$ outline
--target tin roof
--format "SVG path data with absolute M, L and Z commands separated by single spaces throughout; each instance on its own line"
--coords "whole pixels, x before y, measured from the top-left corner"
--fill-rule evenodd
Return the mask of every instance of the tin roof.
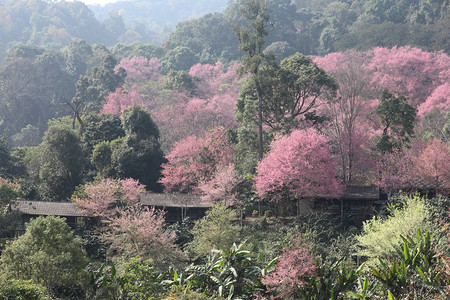
M 185 194 L 180 194 L 158 193 L 152 193 L 146 192 L 140 194 L 140 200 L 143 205 L 149 206 L 172 207 L 177 207 L 200 208 L 211 208 L 213 204 L 202 199 L 201 195 Z
M 345 187 L 344 192 L 341 198 L 349 200 L 378 200 L 380 196 L 379 195 L 379 187 L 373 186 L 353 186 L 349 185 Z
M 53 202 L 39 201 L 19 200 L 15 200 L 11 206 L 11 210 L 24 214 L 32 215 L 45 216 L 62 216 L 69 217 L 67 216 L 82 217 L 87 217 L 88 215 L 80 209 L 73 203 L 69 202 Z

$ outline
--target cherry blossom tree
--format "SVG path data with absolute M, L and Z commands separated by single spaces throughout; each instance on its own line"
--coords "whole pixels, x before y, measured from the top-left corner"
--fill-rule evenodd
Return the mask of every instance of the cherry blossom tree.
M 290 136 L 287 136 L 276 139 L 270 144 L 270 151 L 259 163 L 257 168 L 256 187 L 259 196 L 278 202 L 284 197 L 301 199 L 303 197 L 330 196 L 339 196 L 342 192 L 342 186 L 336 178 L 336 173 L 337 163 L 331 156 L 330 150 L 326 138 L 311 128 L 306 130 L 297 130 L 292 132 Z
M 237 193 L 236 188 L 240 182 L 239 175 L 233 163 L 228 165 L 218 168 L 209 181 L 201 182 L 199 185 L 199 189 L 204 193 L 203 199 L 209 202 L 213 203 L 223 201 L 225 205 L 242 205 L 241 201 L 237 197 Z
M 339 159 L 340 175 L 344 182 L 349 184 L 366 182 L 373 165 L 368 154 L 370 135 L 373 132 L 372 125 L 368 118 L 376 102 L 373 100 L 374 94 L 370 87 L 371 76 L 368 71 L 363 68 L 364 58 L 362 54 L 353 50 L 342 53 L 331 53 L 324 57 L 317 57 L 313 60 L 321 67 L 327 70 L 333 77 L 336 81 L 338 88 L 336 97 L 324 97 L 319 112 L 330 119 L 329 125 L 325 129 L 325 133 L 329 138 L 333 149 Z
M 421 104 L 418 108 L 418 117 L 422 117 L 436 108 L 440 110 L 443 113 L 450 111 L 450 81 L 449 81 L 437 87 L 426 100 L 425 102 Z
M 297 239 L 291 246 L 284 249 L 273 271 L 266 276 L 262 278 L 262 283 L 268 286 L 269 290 L 279 292 L 278 296 L 284 299 L 284 297 L 291 299 L 301 299 L 299 292 L 308 282 L 312 278 L 317 276 L 316 271 L 317 267 L 315 265 L 313 256 L 310 253 L 310 249 L 304 245 Z
M 175 143 L 173 149 L 166 157 L 168 162 L 162 165 L 162 173 L 163 177 L 160 181 L 168 192 L 196 193 L 200 192 L 198 185 L 201 182 L 210 180 L 217 169 L 223 166 L 226 166 L 232 162 L 234 153 L 234 149 L 227 136 L 226 129 L 221 127 L 208 131 L 202 139 L 194 136 L 190 136 L 179 142 Z
M 130 90 L 127 91 L 122 88 L 118 88 L 115 92 L 110 93 L 107 97 L 106 102 L 101 111 L 101 113 L 106 114 L 112 114 L 121 115 L 123 111 L 132 106 L 137 105 L 143 107 L 145 106 L 143 99 L 141 96 L 137 85 L 133 85 Z
M 432 139 L 429 143 L 416 159 L 415 162 L 416 171 L 422 180 L 424 184 L 432 185 L 438 194 L 439 189 L 446 189 L 450 188 L 450 146 L 437 139 Z
M 176 263 L 181 256 L 181 252 L 175 244 L 176 234 L 172 231 L 164 230 L 164 218 L 165 212 L 154 208 L 148 208 L 138 204 L 136 204 L 121 211 L 120 215 L 113 217 L 109 223 L 108 229 L 105 233 L 104 238 L 111 243 L 111 248 L 122 256 L 129 258 L 135 256 L 145 259 L 152 259 L 156 267 L 163 269 L 170 265 Z
M 366 52 L 366 67 L 373 75 L 371 84 L 380 90 L 386 89 L 404 94 L 410 99 L 410 104 L 414 107 L 416 107 L 425 101 L 435 88 L 449 80 L 448 73 L 450 66 L 450 57 L 446 54 L 442 52 L 432 53 L 408 46 L 396 47 L 390 49 L 378 47 Z
M 161 66 L 160 60 L 156 58 L 136 57 L 130 58 L 122 58 L 121 62 L 115 67 L 115 71 L 121 68 L 125 69 L 127 74 L 126 81 L 128 83 L 134 84 L 135 83 L 144 82 L 148 80 L 155 80 L 160 78 L 161 76 L 160 72 Z
M 139 193 L 145 190 L 143 185 L 142 185 L 136 180 L 130 178 L 126 179 L 118 179 L 118 180 L 107 178 L 109 179 L 104 179 L 97 183 L 86 184 L 84 188 L 84 195 L 75 197 L 74 202 L 81 208 L 91 215 L 100 217 L 105 220 L 110 219 L 117 214 L 117 208 L 121 208 L 138 203 L 139 199 Z

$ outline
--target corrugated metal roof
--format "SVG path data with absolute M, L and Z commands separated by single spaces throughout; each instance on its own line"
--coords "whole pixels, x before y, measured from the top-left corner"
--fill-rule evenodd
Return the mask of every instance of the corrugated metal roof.
M 20 200 L 16 200 L 11 206 L 11 210 L 24 214 L 43 216 L 62 216 L 69 217 L 67 216 L 82 217 L 88 217 L 88 215 L 80 209 L 73 203 L 69 202 L 54 202 L 38 201 Z
M 346 186 L 343 194 L 340 198 L 351 200 L 378 200 L 380 196 L 379 195 L 379 188 L 375 186 Z
M 201 195 L 185 194 L 180 194 L 158 193 L 150 193 L 146 192 L 140 194 L 140 200 L 143 205 L 149 206 L 172 207 L 177 207 L 200 208 L 211 208 L 213 204 L 202 199 Z

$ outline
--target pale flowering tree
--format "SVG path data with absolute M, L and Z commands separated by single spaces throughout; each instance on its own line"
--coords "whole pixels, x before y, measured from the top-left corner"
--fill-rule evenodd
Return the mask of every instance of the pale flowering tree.
M 74 202 L 75 200 L 76 205 L 83 209 L 88 214 L 102 218 L 103 220 L 107 220 L 117 215 L 117 208 L 123 208 L 130 205 L 135 205 L 139 200 L 139 193 L 144 191 L 144 186 L 142 185 L 136 180 L 130 178 L 126 179 L 109 179 L 102 179 L 99 183 L 94 183 L 86 184 L 84 188 L 85 197 L 75 197 Z
M 123 111 L 130 107 L 134 105 L 138 105 L 139 106 L 144 107 L 144 101 L 140 94 L 137 86 L 133 85 L 129 90 L 125 90 L 121 88 L 116 89 L 116 91 L 109 94 L 106 99 L 106 102 L 101 111 L 102 114 L 109 114 L 122 115 Z
M 109 223 L 108 229 L 104 234 L 104 238 L 111 243 L 111 247 L 117 254 L 128 258 L 138 256 L 143 259 L 152 259 L 154 264 L 157 268 L 162 269 L 174 264 L 180 259 L 182 253 L 175 244 L 176 234 L 172 231 L 164 230 L 164 218 L 165 212 L 154 208 L 143 207 L 140 203 L 120 211 L 119 215 L 111 219 Z
M 155 80 L 160 78 L 161 76 L 160 72 L 161 66 L 160 60 L 156 58 L 136 57 L 130 58 L 123 58 L 117 66 L 116 65 L 115 71 L 121 68 L 125 69 L 127 74 L 125 81 L 129 83 L 135 83 L 144 82 L 148 80 Z
M 429 113 L 435 109 L 441 110 L 441 113 L 445 113 L 450 111 L 450 81 L 437 87 L 426 100 L 425 102 L 421 104 L 418 108 L 418 117 L 424 117 L 428 113 Z
M 217 128 L 206 132 L 204 137 L 200 138 L 193 136 L 188 137 L 174 145 L 173 149 L 165 158 L 169 161 L 162 165 L 162 177 L 160 181 L 164 186 L 166 191 L 172 192 L 191 193 L 199 193 L 200 189 L 198 187 L 199 183 L 211 180 L 216 170 L 231 163 L 234 155 L 234 149 L 227 135 L 226 129 L 222 127 Z
M 435 188 L 437 194 L 441 188 L 446 189 L 450 188 L 450 146 L 437 139 L 432 139 L 429 143 L 415 160 L 415 170 L 418 176 L 422 179 L 423 183 L 431 185 Z
M 343 187 L 336 177 L 337 162 L 331 156 L 330 150 L 326 138 L 311 128 L 306 130 L 297 130 L 292 132 L 291 135 L 282 137 L 274 140 L 271 144 L 269 153 L 261 160 L 257 167 L 256 188 L 259 196 L 276 202 L 280 201 L 284 197 L 292 199 L 296 198 L 309 197 L 338 196 L 342 193 Z
M 266 276 L 262 278 L 262 283 L 266 285 L 270 291 L 276 291 L 278 296 L 284 299 L 301 299 L 301 290 L 307 285 L 311 278 L 317 277 L 316 271 L 317 269 L 313 257 L 310 253 L 310 248 L 304 245 L 297 239 L 292 245 L 284 249 L 273 271 Z
M 199 183 L 199 189 L 205 194 L 201 197 L 205 200 L 212 203 L 223 201 L 225 205 L 232 206 L 239 206 L 243 204 L 238 198 L 236 189 L 240 182 L 239 175 L 233 163 L 228 165 L 218 168 L 210 180 Z
M 128 179 L 104 179 L 97 183 L 86 184 L 84 191 L 85 197 L 75 197 L 75 203 L 85 211 L 94 216 L 99 217 L 102 222 L 100 227 L 101 237 L 110 244 L 111 249 L 118 255 L 129 258 L 137 255 L 144 259 L 151 258 L 157 267 L 163 268 L 169 264 L 175 263 L 181 256 L 181 252 L 175 244 L 176 234 L 172 231 L 168 231 L 164 229 L 164 218 L 165 212 L 154 208 L 150 209 L 141 205 L 139 201 L 139 194 L 145 190 L 143 186 L 136 180 L 130 178 Z

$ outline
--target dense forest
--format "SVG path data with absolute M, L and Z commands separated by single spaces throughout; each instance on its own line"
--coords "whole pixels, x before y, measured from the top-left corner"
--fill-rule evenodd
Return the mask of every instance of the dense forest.
M 0 299 L 447 299 L 450 295 L 450 144 L 450 1 L 444 0 L 361 1 L 301 0 L 172 1 L 121 1 L 103 6 L 87 6 L 79 1 L 0 0 Z M 182 206 L 180 222 L 169 221 L 169 210 L 146 205 L 142 197 L 161 194 L 196 199 L 193 207 L 207 207 L 204 217 L 185 217 Z M 72 204 L 83 217 L 74 223 L 55 213 L 24 221 L 17 209 L 24 199 L 32 203 Z M 372 200 L 350 192 L 372 190 Z

